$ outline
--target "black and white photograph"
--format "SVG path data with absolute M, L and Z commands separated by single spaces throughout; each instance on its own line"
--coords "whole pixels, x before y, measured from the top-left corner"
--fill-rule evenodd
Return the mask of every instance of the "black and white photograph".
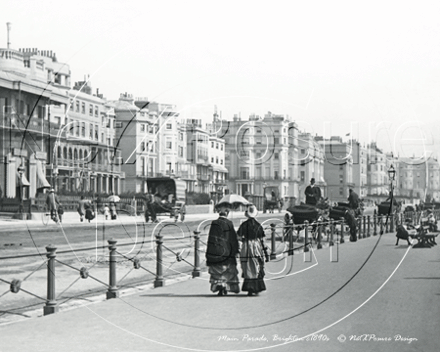
M 4 0 L 0 5 L 0 352 L 152 351 L 165 352 L 219 352 L 438 351 L 440 344 L 440 223 L 440 3 L 436 1 L 339 1 L 79 0 Z

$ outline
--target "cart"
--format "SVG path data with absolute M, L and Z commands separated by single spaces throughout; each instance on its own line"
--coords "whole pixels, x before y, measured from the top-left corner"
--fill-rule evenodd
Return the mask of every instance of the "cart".
M 151 217 L 153 221 L 156 220 L 156 215 L 167 214 L 172 218 L 174 217 L 176 222 L 180 216 L 181 221 L 184 221 L 186 212 L 185 198 L 186 182 L 182 180 L 169 177 L 158 177 L 156 178 L 147 178 L 147 184 L 148 188 L 154 198 L 151 204 L 147 204 L 147 208 L 145 214 L 145 219 L 148 223 L 149 218 Z
M 281 202 L 279 188 L 278 186 L 269 186 L 264 188 L 263 201 L 264 201 L 263 206 L 263 213 L 266 213 L 268 210 L 270 213 L 274 213 L 274 209 L 278 209 L 280 213 L 281 211 L 282 206 Z

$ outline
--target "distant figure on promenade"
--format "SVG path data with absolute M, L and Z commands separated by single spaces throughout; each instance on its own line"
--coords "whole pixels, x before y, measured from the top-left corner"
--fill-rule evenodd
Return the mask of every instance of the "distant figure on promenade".
M 321 191 L 319 187 L 315 185 L 315 180 L 313 177 L 310 181 L 310 184 L 306 187 L 305 192 L 306 200 L 306 204 L 312 205 L 316 205 L 317 203 L 321 198 Z
M 259 292 L 266 290 L 266 287 L 264 281 L 264 261 L 269 261 L 269 257 L 267 253 L 267 249 L 264 243 L 264 231 L 262 226 L 255 218 L 258 212 L 255 206 L 251 205 L 245 213 L 247 220 L 240 225 L 237 234 L 239 239 L 242 243 L 240 254 L 240 258 L 244 281 L 242 287 L 242 291 L 248 292 L 248 296 L 252 296 L 254 294 L 258 295 Z
M 105 220 L 107 220 L 110 214 L 110 210 L 108 204 L 105 204 L 104 207 L 104 212 Z
M 47 204 L 49 211 L 50 209 L 51 218 L 53 221 L 58 222 L 58 215 L 57 210 L 60 203 L 56 195 L 55 194 L 53 187 L 52 189 L 50 189 L 49 193 L 46 198 L 46 206 Z
M 110 202 L 110 206 L 109 206 L 110 208 L 111 220 L 115 220 L 117 219 L 116 204 L 115 202 Z
M 239 247 L 237 235 L 232 222 L 227 217 L 229 213 L 229 209 L 224 206 L 219 206 L 219 218 L 212 221 L 208 236 L 208 240 L 206 252 L 206 262 L 210 276 L 211 292 L 218 292 L 218 296 L 226 295 L 228 291 L 236 293 L 240 292 L 236 256 L 239 252 Z
M 151 192 L 149 189 L 146 195 L 146 202 L 145 217 L 145 221 L 148 222 L 151 216 L 151 221 L 153 222 L 157 222 L 156 212 L 154 208 L 154 197 Z
M 85 200 L 83 195 L 82 195 L 78 204 L 77 211 L 80 216 L 80 221 L 83 222 L 86 211 L 86 207 L 91 207 L 91 203 L 90 200 Z

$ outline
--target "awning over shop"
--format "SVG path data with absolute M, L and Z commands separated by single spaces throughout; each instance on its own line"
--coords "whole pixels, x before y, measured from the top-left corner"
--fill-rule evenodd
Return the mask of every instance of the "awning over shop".
M 213 165 L 212 168 L 213 166 L 213 171 L 224 172 L 224 173 L 228 173 L 228 169 L 223 166 L 219 165 Z
M 37 189 L 42 188 L 51 188 L 51 186 L 47 180 L 44 174 L 42 164 L 40 160 L 36 160 L 37 174 Z
M 16 171 L 17 181 L 17 185 L 21 185 L 29 188 L 30 184 L 26 177 L 24 173 L 23 174 L 21 177 L 18 171 Z

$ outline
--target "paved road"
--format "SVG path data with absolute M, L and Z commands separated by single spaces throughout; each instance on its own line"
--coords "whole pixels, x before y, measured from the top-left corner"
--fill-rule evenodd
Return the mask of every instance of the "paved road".
M 88 305 L 41 318 L 0 326 L 1 351 L 19 350 L 24 351 L 293 351 L 437 351 L 440 344 L 439 326 L 440 262 L 438 246 L 428 249 L 414 249 L 405 245 L 395 246 L 394 234 L 366 238 L 354 243 L 347 242 L 337 247 L 326 248 L 292 256 L 271 261 L 267 266 L 267 291 L 256 297 L 248 297 L 242 294 L 219 297 L 210 293 L 207 275 L 152 289 L 147 287 L 133 294 L 107 301 Z

